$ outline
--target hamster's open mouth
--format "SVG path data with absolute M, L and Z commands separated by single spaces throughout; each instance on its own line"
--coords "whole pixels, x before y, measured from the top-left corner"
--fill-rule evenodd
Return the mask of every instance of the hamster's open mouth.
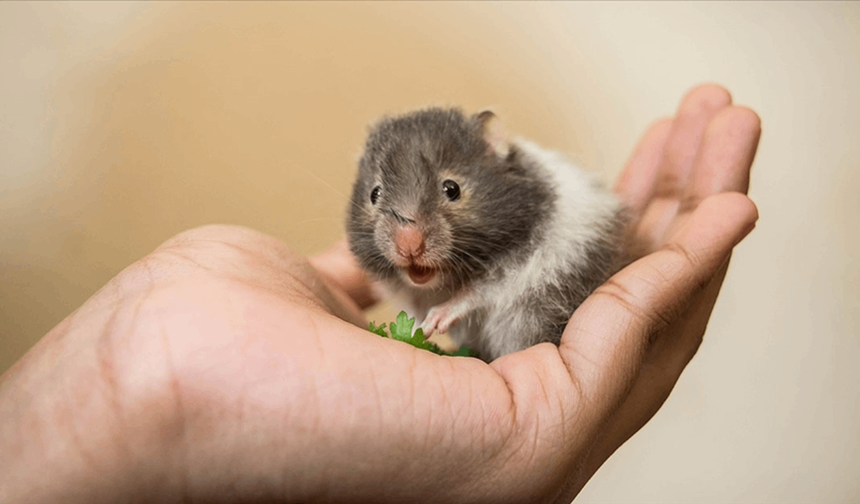
M 435 268 L 425 267 L 415 264 L 410 264 L 407 268 L 407 274 L 412 282 L 418 285 L 423 285 L 433 279 L 436 274 Z

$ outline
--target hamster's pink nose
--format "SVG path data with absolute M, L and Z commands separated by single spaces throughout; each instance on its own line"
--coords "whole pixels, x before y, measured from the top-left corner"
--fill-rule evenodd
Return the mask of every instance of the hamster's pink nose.
M 403 226 L 396 230 L 394 238 L 394 242 L 397 254 L 404 258 L 409 259 L 421 257 L 424 253 L 426 248 L 424 234 L 414 226 Z

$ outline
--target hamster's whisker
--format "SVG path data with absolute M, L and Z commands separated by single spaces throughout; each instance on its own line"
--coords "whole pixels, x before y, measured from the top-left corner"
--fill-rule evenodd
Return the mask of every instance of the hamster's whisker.
M 304 224 L 313 222 L 328 221 L 339 221 L 342 219 L 339 219 L 331 217 L 320 217 L 318 218 L 304 219 L 300 221 L 299 220 L 299 224 Z
M 487 265 L 486 262 L 475 256 L 467 251 L 456 247 L 452 247 L 451 251 L 467 258 L 470 258 L 477 264 L 473 265 L 466 261 L 461 260 L 461 258 L 455 256 L 451 258 L 451 263 L 456 271 L 457 273 L 464 272 L 476 273 L 480 270 L 477 268 L 487 269 Z
M 292 165 L 298 168 L 308 174 L 315 178 L 322 183 L 339 195 L 348 201 L 352 199 L 336 188 L 327 181 L 317 175 L 309 170 L 300 165 Z

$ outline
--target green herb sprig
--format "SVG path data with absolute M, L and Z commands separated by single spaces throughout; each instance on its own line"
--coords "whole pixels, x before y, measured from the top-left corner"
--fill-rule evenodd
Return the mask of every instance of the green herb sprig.
M 459 356 L 476 357 L 478 354 L 464 346 L 452 353 L 446 352 L 430 341 L 426 340 L 422 329 L 418 328 L 413 334 L 412 329 L 414 325 L 415 319 L 408 317 L 405 311 L 401 311 L 398 315 L 396 321 L 389 324 L 390 335 L 386 329 L 386 323 L 377 326 L 371 321 L 369 325 L 369 331 L 380 336 L 393 339 L 407 343 L 417 348 L 429 351 L 439 355 L 450 356 Z

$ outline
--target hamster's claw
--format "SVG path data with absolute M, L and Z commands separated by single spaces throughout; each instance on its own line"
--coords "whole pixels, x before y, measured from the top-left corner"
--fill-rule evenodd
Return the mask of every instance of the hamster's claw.
M 450 327 L 459 321 L 463 314 L 462 310 L 458 310 L 458 305 L 451 305 L 447 303 L 431 308 L 421 327 L 426 337 L 430 336 L 436 331 L 443 333 L 447 332 Z
M 424 336 L 429 337 L 433 335 L 435 331 L 444 332 L 448 328 L 443 329 L 442 327 L 444 323 L 443 320 L 447 315 L 447 310 L 439 306 L 435 306 L 427 313 L 427 317 L 421 325 L 421 328 L 424 332 Z

